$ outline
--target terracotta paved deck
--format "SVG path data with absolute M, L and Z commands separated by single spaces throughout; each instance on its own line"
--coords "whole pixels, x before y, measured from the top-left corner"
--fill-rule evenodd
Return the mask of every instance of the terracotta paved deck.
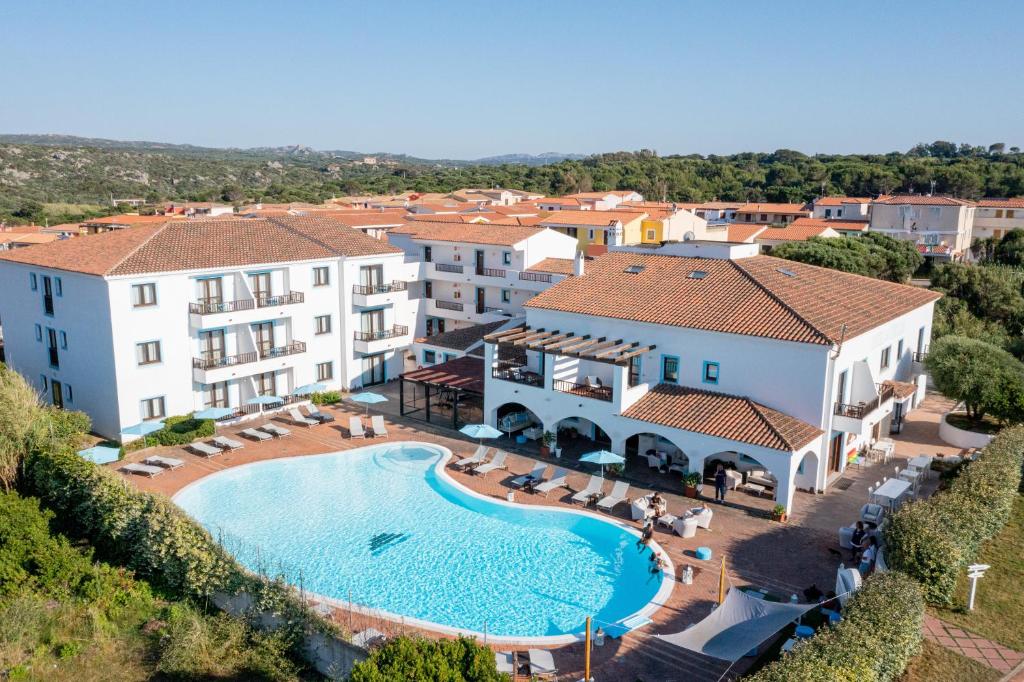
M 993 668 L 1007 675 L 1024 661 L 1024 655 L 1018 652 L 947 623 L 926 613 L 923 629 L 924 635 L 927 639 Z

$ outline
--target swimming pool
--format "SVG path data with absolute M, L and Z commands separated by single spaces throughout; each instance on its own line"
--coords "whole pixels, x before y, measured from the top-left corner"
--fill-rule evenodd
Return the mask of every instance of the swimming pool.
M 637 532 L 589 513 L 506 503 L 471 492 L 451 479 L 443 468 L 450 451 L 423 443 L 395 443 L 330 454 L 264 461 L 222 471 L 191 484 L 175 496 L 175 502 L 212 532 L 241 542 L 225 542 L 248 568 L 283 566 L 290 580 L 321 596 L 374 609 L 444 631 L 486 633 L 494 639 L 567 641 L 582 632 L 587 614 L 598 624 L 616 623 L 638 612 L 650 613 L 667 597 L 673 582 L 650 572 L 650 550 L 636 548 Z

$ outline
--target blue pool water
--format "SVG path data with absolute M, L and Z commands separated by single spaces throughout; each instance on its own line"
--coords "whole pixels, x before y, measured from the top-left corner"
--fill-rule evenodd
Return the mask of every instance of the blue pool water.
M 450 627 L 508 637 L 556 636 L 581 632 L 587 614 L 606 624 L 618 621 L 642 609 L 658 592 L 663 578 L 650 574 L 649 550 L 637 550 L 637 537 L 610 523 L 585 515 L 503 504 L 470 494 L 434 469 L 443 453 L 426 445 L 379 445 L 351 452 L 261 462 L 217 473 L 184 489 L 174 501 L 211 531 L 228 539 L 225 543 L 249 567 L 283 568 L 293 583 L 301 579 L 304 589 L 345 601 Z

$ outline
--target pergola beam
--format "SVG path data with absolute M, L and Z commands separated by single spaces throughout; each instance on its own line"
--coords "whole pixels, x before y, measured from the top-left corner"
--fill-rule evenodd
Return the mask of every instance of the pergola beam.
M 537 332 L 528 336 L 516 339 L 512 342 L 514 346 L 526 345 L 534 341 L 550 338 L 551 336 L 559 333 L 558 330 L 547 332 L 540 328 Z
M 521 326 L 515 328 L 491 333 L 485 336 L 483 340 L 488 343 L 495 343 L 507 337 L 521 333 L 525 331 L 531 331 L 528 326 Z
M 657 346 L 653 344 L 652 345 L 641 347 L 627 353 L 625 353 L 614 359 L 615 364 L 624 364 L 632 358 L 654 350 Z
M 622 344 L 622 340 L 620 339 L 613 341 L 605 341 L 600 338 L 596 344 L 582 349 L 565 352 L 566 355 L 582 358 L 593 359 L 597 359 L 597 352 L 606 348 Z
M 552 332 L 552 336 L 545 339 L 527 343 L 527 348 L 530 350 L 543 352 L 544 347 L 553 343 L 567 339 L 573 336 L 573 332 L 564 333 Z
M 581 336 L 573 336 L 565 340 L 549 344 L 543 344 L 543 352 L 548 353 L 554 352 L 561 348 L 579 343 L 590 338 L 590 335 L 585 335 Z
M 530 329 L 522 330 L 515 334 L 504 337 L 497 342 L 500 345 L 513 343 L 519 339 L 528 338 L 531 336 L 544 331 L 543 329 L 534 330 Z
M 638 346 L 639 342 L 622 343 L 620 340 L 619 344 L 603 350 L 595 355 L 593 358 L 599 360 L 606 359 L 623 351 L 626 351 Z
M 606 340 L 606 337 L 601 337 L 596 339 L 592 339 L 572 346 L 566 347 L 561 350 L 561 354 L 570 357 L 579 357 L 580 353 L 588 352 L 593 348 L 603 345 Z

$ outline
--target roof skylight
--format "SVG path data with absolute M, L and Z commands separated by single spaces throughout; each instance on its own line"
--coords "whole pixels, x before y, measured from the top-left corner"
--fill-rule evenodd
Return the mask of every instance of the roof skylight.
M 636 265 L 631 265 L 625 268 L 624 272 L 631 274 L 638 274 L 644 270 L 644 266 L 639 264 L 634 264 Z
M 708 274 L 706 271 L 696 270 L 689 273 L 688 278 L 693 279 L 704 279 Z
M 788 277 L 797 277 L 796 273 L 791 270 L 783 268 L 776 268 L 776 271 Z

